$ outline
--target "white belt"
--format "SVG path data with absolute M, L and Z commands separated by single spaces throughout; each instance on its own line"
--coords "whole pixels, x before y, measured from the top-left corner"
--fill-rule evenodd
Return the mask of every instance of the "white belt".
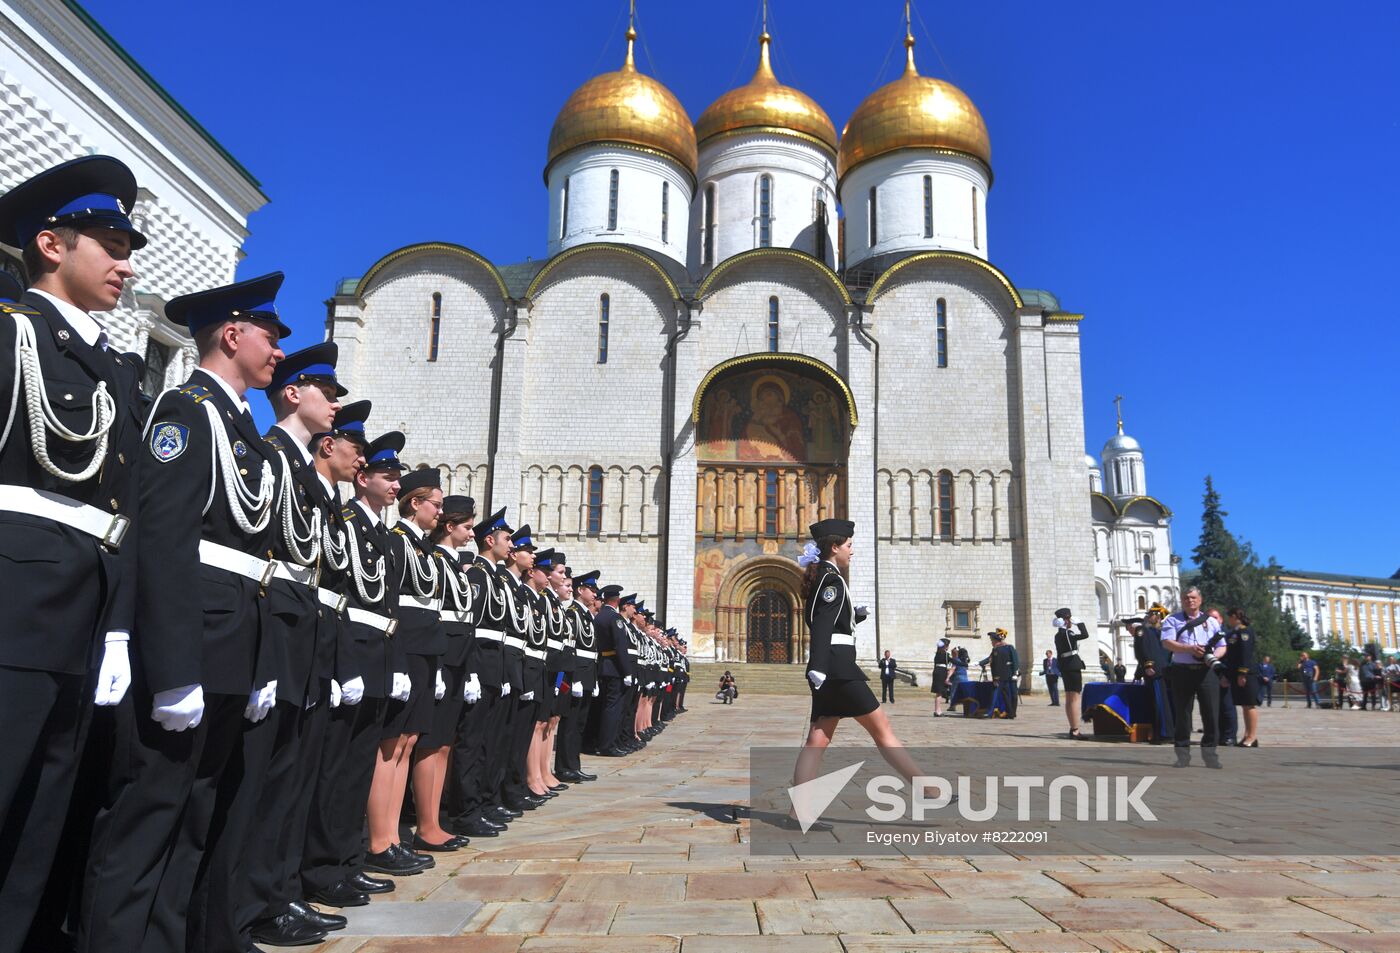
M 578 657 L 588 659 L 596 660 L 597 656 L 596 651 L 579 648 L 575 650 Z
M 278 562 L 265 560 L 220 544 L 201 539 L 199 546 L 200 559 L 203 564 L 246 577 L 265 587 L 274 576 Z
M 439 612 L 440 619 L 445 622 L 462 623 L 466 623 L 470 621 L 470 610 L 442 608 Z
M 547 653 L 543 650 L 539 650 L 526 647 L 524 650 L 525 655 L 531 658 L 541 660 L 545 659 Z
M 634 657 L 639 657 L 639 652 L 629 647 L 627 650 L 627 655 Z
M 347 612 L 351 621 L 362 623 L 382 632 L 388 637 L 392 637 L 399 621 L 374 612 L 354 607 L 348 607 Z
M 507 646 L 523 650 L 525 647 L 525 643 L 523 639 L 502 634 L 502 642 Z
M 0 511 L 37 516 L 71 527 L 95 538 L 113 551 L 117 550 L 130 525 L 128 517 L 106 513 L 99 509 L 53 492 L 20 486 L 0 485 Z
M 478 639 L 483 639 L 496 642 L 502 642 L 504 639 L 503 633 L 499 630 L 485 627 L 476 627 L 474 636 Z
M 547 639 L 547 645 L 550 650 L 561 651 L 564 649 L 564 644 L 561 640 Z
M 333 592 L 325 588 L 318 588 L 316 592 L 318 600 L 324 605 L 331 608 L 338 614 L 343 613 L 346 607 L 347 597 Z
M 440 611 L 443 602 L 440 598 L 422 597 L 411 594 L 400 594 L 398 604 L 400 608 L 421 608 L 436 613 Z
M 830 644 L 835 645 L 844 645 L 854 647 L 856 643 L 854 635 L 848 634 L 833 633 L 830 638 Z
M 318 586 L 320 571 L 318 566 L 307 567 L 293 564 L 283 561 L 277 561 L 274 572 L 274 578 L 282 579 L 314 589 Z

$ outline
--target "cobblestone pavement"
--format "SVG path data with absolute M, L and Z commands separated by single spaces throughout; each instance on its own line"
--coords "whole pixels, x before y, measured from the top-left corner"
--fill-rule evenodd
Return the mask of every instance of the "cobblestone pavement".
M 747 819 L 733 820 L 730 807 L 747 799 L 747 750 L 750 745 L 797 745 L 806 724 L 806 698 L 744 695 L 735 706 L 718 705 L 696 692 L 690 708 L 642 753 L 623 759 L 586 759 L 599 780 L 572 788 L 495 839 L 476 839 L 462 852 L 439 856 L 435 870 L 399 880 L 396 893 L 350 911 L 347 931 L 317 949 L 326 953 L 465 951 L 473 953 L 735 953 L 922 953 L 926 951 L 1236 951 L 1311 950 L 1400 951 L 1400 857 L 1139 857 L 894 856 L 874 858 L 749 856 Z M 908 745 L 1083 746 L 1066 738 L 1062 709 L 1048 707 L 1044 695 L 1027 697 L 1016 722 L 931 717 L 927 691 L 905 690 L 888 710 L 898 734 Z M 1275 707 L 1262 711 L 1261 745 L 1388 745 L 1400 729 L 1400 712 L 1336 712 Z M 1325 824 L 1325 776 L 1310 780 L 1298 823 Z M 850 722 L 836 742 L 863 743 L 864 731 Z M 1251 752 L 1222 750 L 1223 757 L 1248 758 Z

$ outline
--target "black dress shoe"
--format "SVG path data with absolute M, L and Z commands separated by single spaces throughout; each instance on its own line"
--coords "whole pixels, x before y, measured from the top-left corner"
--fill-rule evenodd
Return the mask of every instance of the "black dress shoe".
M 391 879 L 380 879 L 372 877 L 360 870 L 349 879 L 349 885 L 365 893 L 374 895 L 389 893 L 395 891 L 395 882 Z
M 569 784 L 560 782 L 559 784 L 551 786 L 549 790 L 556 793 L 559 793 L 569 789 Z
M 396 844 L 384 851 L 376 853 L 366 853 L 363 864 L 365 870 L 397 876 L 405 876 L 418 874 L 427 869 L 425 864 L 418 861 L 414 855 L 410 855 L 404 850 L 395 851 Z
M 500 832 L 506 829 L 505 825 L 498 824 L 484 818 L 479 818 L 470 821 L 452 825 L 451 830 L 456 834 L 464 838 L 473 837 L 498 837 Z
M 461 836 L 453 836 L 441 844 L 431 844 L 415 834 L 413 841 L 413 851 L 443 852 L 454 852 L 468 845 L 468 838 Z
M 599 757 L 615 758 L 627 756 L 630 752 L 614 747 L 605 749 L 599 752 Z
M 504 805 L 498 805 L 488 810 L 487 814 L 501 817 L 507 820 L 511 820 L 519 818 L 523 816 L 521 812 L 510 808 Z
M 401 843 L 396 843 L 389 848 L 389 852 L 395 852 L 401 857 L 417 862 L 423 865 L 423 869 L 429 869 L 436 866 L 436 860 L 429 854 L 419 853 L 411 850 Z
M 577 784 L 585 782 L 589 778 L 585 778 L 580 772 L 567 771 L 562 772 L 556 772 L 557 777 L 559 777 L 561 781 L 573 784 Z
M 327 934 L 291 912 L 256 922 L 252 928 L 252 937 L 255 942 L 276 946 L 301 946 L 318 944 L 326 939 Z
M 344 929 L 348 923 L 347 918 L 341 915 L 322 913 L 309 905 L 300 901 L 293 901 L 289 906 L 289 911 L 305 922 L 319 929 L 327 932 Z
M 351 878 L 350 882 L 343 881 L 310 894 L 307 898 L 319 904 L 338 907 L 355 907 L 368 905 L 370 901 L 367 890 L 355 882 L 355 878 Z

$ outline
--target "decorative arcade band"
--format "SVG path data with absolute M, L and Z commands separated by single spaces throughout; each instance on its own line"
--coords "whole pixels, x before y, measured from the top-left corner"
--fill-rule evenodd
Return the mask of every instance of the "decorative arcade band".
M 404 471 L 401 432 L 369 437 L 370 402 L 342 403 L 333 341 L 283 354 L 288 331 L 275 308 L 281 273 L 178 297 L 165 310 L 194 336 L 199 364 L 187 381 L 148 402 L 141 396 L 142 361 L 112 349 L 96 314 L 113 310 L 132 271 L 128 257 L 148 241 L 129 221 L 138 183 L 121 161 L 94 155 L 55 166 L 0 196 L 0 242 L 21 249 L 31 287 L 0 281 L 0 583 L 6 594 L 0 666 L 0 949 L 119 953 L 245 953 L 256 946 L 315 944 L 347 921 L 311 906 L 359 907 L 473 839 L 496 837 L 515 819 L 595 776 L 582 771 L 581 752 L 619 758 L 642 748 L 685 706 L 686 642 L 597 570 L 576 574 L 562 551 L 539 548 L 528 526 L 512 528 L 503 509 L 479 521 L 472 498 L 442 494 L 438 470 Z M 256 388 L 268 396 L 277 424 L 260 435 L 245 396 Z

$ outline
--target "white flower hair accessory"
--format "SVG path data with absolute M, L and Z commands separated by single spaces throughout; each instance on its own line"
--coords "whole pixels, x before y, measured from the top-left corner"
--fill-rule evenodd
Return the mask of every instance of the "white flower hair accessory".
M 805 545 L 803 551 L 797 560 L 799 567 L 804 568 L 819 561 L 821 557 L 819 548 L 814 542 L 808 541 Z

